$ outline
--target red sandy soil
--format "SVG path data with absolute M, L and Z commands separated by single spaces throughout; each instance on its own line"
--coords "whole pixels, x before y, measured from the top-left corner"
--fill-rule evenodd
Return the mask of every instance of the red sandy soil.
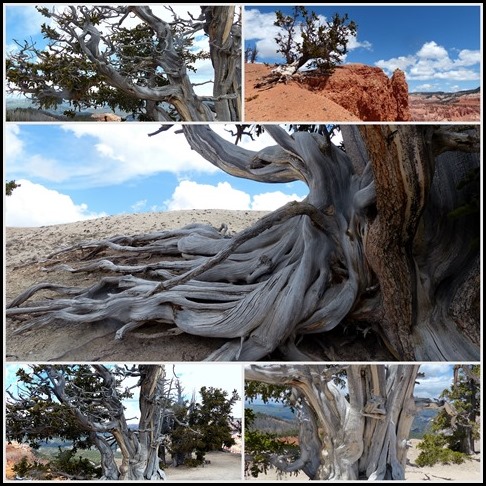
M 261 82 L 264 76 L 270 73 L 271 68 L 263 64 L 256 64 L 246 63 L 245 70 L 244 115 L 245 121 L 253 121 L 264 122 L 268 121 L 283 122 L 296 122 L 300 121 L 311 122 L 328 121 L 332 122 L 343 121 L 360 121 L 360 119 L 336 103 L 326 97 L 319 91 L 311 91 L 293 80 L 286 84 L 280 83 L 270 88 L 255 88 L 255 84 Z

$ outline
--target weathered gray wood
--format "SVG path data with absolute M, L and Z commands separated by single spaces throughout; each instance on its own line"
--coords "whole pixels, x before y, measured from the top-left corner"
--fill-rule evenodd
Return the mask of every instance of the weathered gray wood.
M 108 275 L 87 289 L 65 288 L 48 284 L 29 289 L 7 306 L 7 318 L 31 314 L 30 322 L 19 327 L 19 331 L 57 322 L 78 324 L 108 321 L 119 323 L 118 337 L 130 338 L 130 331 L 152 321 L 171 325 L 187 334 L 230 339 L 229 344 L 208 359 L 253 361 L 262 359 L 278 349 L 290 359 L 303 358 L 294 344 L 305 334 L 324 334 L 344 323 L 369 326 L 398 360 L 475 360 L 479 358 L 479 292 L 476 284 L 479 274 L 479 251 L 470 244 L 479 230 L 477 214 L 451 220 L 448 214 L 471 196 L 468 187 L 458 191 L 457 186 L 479 163 L 477 127 L 431 126 L 370 126 L 347 130 L 355 141 L 361 131 L 360 146 L 345 153 L 319 134 L 304 132 L 289 134 L 280 126 L 265 126 L 277 144 L 254 153 L 222 139 L 206 125 L 185 125 L 182 129 L 191 147 L 214 165 L 235 176 L 267 182 L 305 181 L 310 192 L 303 202 L 286 205 L 234 237 L 205 225 L 191 225 L 176 231 L 162 231 L 144 235 L 114 237 L 106 240 L 87 242 L 53 254 L 43 265 L 49 269 L 63 268 L 71 272 L 103 272 Z M 66 252 L 82 252 L 84 264 L 56 267 L 56 258 L 65 258 Z M 26 304 L 40 290 L 52 288 L 61 298 Z M 473 305 L 459 305 L 462 298 Z
M 414 385 L 419 365 L 350 365 L 328 369 L 321 365 L 280 364 L 272 365 L 254 365 L 245 368 L 245 379 L 263 382 L 269 384 L 287 385 L 292 387 L 292 403 L 298 412 L 300 457 L 291 464 L 284 458 L 269 454 L 270 463 L 285 473 L 301 469 L 313 480 L 403 480 L 406 461 L 406 443 L 414 415 L 416 411 L 413 394 Z M 344 397 L 344 392 L 333 383 L 334 372 L 346 368 L 348 400 Z M 366 411 L 370 402 L 375 402 L 380 401 L 380 414 L 371 415 Z

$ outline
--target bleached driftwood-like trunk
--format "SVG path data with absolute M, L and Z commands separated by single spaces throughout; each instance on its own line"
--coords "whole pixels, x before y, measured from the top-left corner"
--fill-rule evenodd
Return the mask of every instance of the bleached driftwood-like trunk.
M 48 283 L 27 290 L 8 305 L 7 317 L 31 316 L 18 332 L 56 322 L 83 324 L 118 322 L 117 338 L 135 339 L 137 328 L 147 323 L 159 323 L 165 327 L 154 339 L 183 332 L 196 335 L 229 339 L 227 344 L 207 359 L 257 361 L 277 350 L 288 360 L 324 359 L 303 355 L 295 346 L 303 335 L 315 334 L 325 344 L 327 332 L 340 325 L 355 326 L 366 325 L 377 334 L 395 358 L 402 360 L 479 360 L 479 251 L 473 240 L 479 237 L 479 211 L 451 219 L 450 212 L 476 198 L 474 183 L 457 188 L 479 165 L 479 128 L 475 126 L 436 126 L 390 125 L 342 126 L 345 152 L 332 143 L 328 134 L 299 131 L 291 135 L 280 126 L 264 126 L 276 144 L 254 153 L 219 137 L 207 126 L 191 125 L 182 127 L 189 145 L 207 160 L 233 176 L 264 182 L 287 182 L 302 180 L 310 190 L 304 202 L 292 202 L 263 218 L 253 226 L 232 237 L 215 228 L 196 224 L 177 230 L 87 242 L 51 256 L 82 249 L 86 263 L 64 269 L 73 272 L 105 271 L 108 275 L 90 288 L 65 288 Z M 60 294 L 60 298 L 23 305 L 26 300 L 43 288 Z
M 312 480 L 405 480 L 406 444 L 416 410 L 413 393 L 419 365 L 357 365 L 337 366 L 276 364 L 272 365 L 251 365 L 245 369 L 245 379 L 276 385 L 292 386 L 292 405 L 296 410 L 299 426 L 299 438 L 300 456 L 294 460 L 269 454 L 269 461 L 282 472 L 293 472 L 301 470 Z M 332 382 L 337 370 L 346 370 L 348 399 L 346 399 L 344 390 Z

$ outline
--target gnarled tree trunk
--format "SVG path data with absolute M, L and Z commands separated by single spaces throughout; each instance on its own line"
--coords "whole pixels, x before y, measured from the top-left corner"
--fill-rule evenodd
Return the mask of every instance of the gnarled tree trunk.
M 252 361 L 262 359 L 277 350 L 288 360 L 328 360 L 332 347 L 325 334 L 339 326 L 371 328 L 389 349 L 391 357 L 401 360 L 479 360 L 479 251 L 473 240 L 479 237 L 479 211 L 451 219 L 451 212 L 478 197 L 472 184 L 457 188 L 479 165 L 479 128 L 475 126 L 368 125 L 342 127 L 345 152 L 333 144 L 327 134 L 298 131 L 292 135 L 279 126 L 264 126 L 277 144 L 253 153 L 217 136 L 208 126 L 187 125 L 182 128 L 190 146 L 217 167 L 234 176 L 265 182 L 304 181 L 310 190 L 305 200 L 284 206 L 234 237 L 209 226 L 192 225 L 182 229 L 81 244 L 70 250 L 90 250 L 91 262 L 77 268 L 62 266 L 70 272 L 106 271 L 110 274 L 88 289 L 61 288 L 50 283 L 29 289 L 8 305 L 7 317 L 30 314 L 34 317 L 18 331 L 59 321 L 69 323 L 119 322 L 118 339 L 133 336 L 141 325 L 155 322 L 176 327 L 153 338 L 158 338 L 180 332 L 228 339 L 228 343 L 207 359 Z M 309 356 L 295 348 L 301 337 L 316 334 L 325 354 Z M 28 307 L 21 304 L 41 289 L 51 289 L 63 295 L 60 299 L 37 302 Z M 156 257 L 156 263 L 124 263 L 134 258 Z M 339 350 L 334 350 L 331 360 L 339 360 Z
M 166 411 L 163 407 L 165 368 L 160 365 L 140 365 L 140 409 L 141 415 L 137 431 L 130 429 L 126 420 L 123 403 L 116 390 L 116 378 L 105 366 L 93 365 L 96 373 L 102 378 L 105 391 L 102 395 L 101 402 L 110 417 L 104 420 L 89 411 L 89 406 L 96 400 L 87 392 L 85 397 L 81 389 L 67 390 L 64 376 L 54 367 L 48 367 L 47 372 L 55 394 L 59 401 L 70 408 L 83 429 L 88 430 L 101 455 L 102 475 L 103 479 L 130 480 L 164 480 L 166 476 L 159 466 L 158 449 L 164 438 L 161 432 L 161 425 Z M 122 462 L 120 466 L 115 463 L 113 451 L 102 434 L 112 434 L 122 454 Z
M 296 409 L 299 425 L 299 439 L 300 455 L 298 459 L 291 461 L 286 457 L 270 456 L 271 463 L 284 473 L 302 470 L 313 480 L 405 480 L 406 445 L 415 412 L 413 392 L 419 365 L 352 365 L 337 367 L 346 370 L 349 399 L 345 398 L 343 390 L 332 382 L 336 368 L 316 365 L 252 365 L 246 368 L 245 378 L 270 384 L 287 385 L 292 387 L 292 405 Z

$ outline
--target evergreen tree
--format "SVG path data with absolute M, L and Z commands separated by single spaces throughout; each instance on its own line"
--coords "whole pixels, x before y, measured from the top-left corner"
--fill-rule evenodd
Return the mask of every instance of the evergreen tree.
M 450 388 L 444 390 L 441 396 L 447 404 L 434 419 L 431 425 L 431 433 L 424 436 L 424 440 L 418 445 L 421 451 L 417 460 L 417 465 L 432 465 L 438 462 L 462 462 L 465 456 L 473 454 L 475 450 L 475 440 L 479 440 L 480 394 L 480 365 L 454 365 L 454 381 Z
M 348 14 L 340 15 L 336 12 L 330 21 L 322 21 L 314 11 L 308 11 L 306 7 L 300 6 L 295 6 L 291 15 L 284 15 L 281 11 L 277 11 L 274 25 L 281 28 L 283 32 L 279 32 L 275 39 L 278 46 L 277 53 L 281 53 L 285 57 L 287 65 L 294 65 L 294 72 L 311 60 L 311 66 L 326 74 L 330 74 L 342 60 L 347 51 L 347 45 L 350 38 L 356 36 L 357 26 L 355 22 L 349 19 Z M 299 34 L 301 39 L 297 39 Z

